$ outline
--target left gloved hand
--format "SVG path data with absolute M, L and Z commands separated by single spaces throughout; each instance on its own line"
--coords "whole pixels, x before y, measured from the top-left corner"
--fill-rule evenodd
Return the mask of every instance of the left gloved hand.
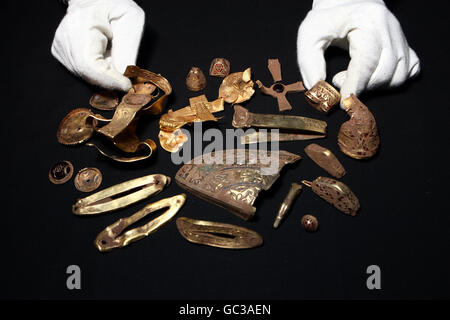
M 380 86 L 396 87 L 410 78 L 418 74 L 420 70 L 420 62 L 415 52 L 409 47 L 398 20 L 387 8 L 382 0 L 314 0 L 313 7 L 300 26 L 298 34 L 298 60 L 305 87 L 309 89 L 318 81 L 326 79 L 326 63 L 324 57 L 324 51 L 332 44 L 348 50 L 351 58 L 348 69 L 335 75 L 333 79 L 333 84 L 341 89 L 342 101 L 352 94 L 358 95 L 366 89 L 370 89 Z
M 89 82 L 104 88 L 128 91 L 131 87 L 131 81 L 122 74 L 128 65 L 135 64 L 136 59 L 145 21 L 145 13 L 133 0 L 69 0 L 67 13 L 61 22 L 56 32 L 51 49 L 52 54 L 69 70 Z

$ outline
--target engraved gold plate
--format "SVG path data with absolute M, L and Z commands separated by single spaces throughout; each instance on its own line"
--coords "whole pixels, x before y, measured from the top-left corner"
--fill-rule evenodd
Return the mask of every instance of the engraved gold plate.
M 142 209 L 131 216 L 126 218 L 122 218 L 104 229 L 96 238 L 94 243 L 97 249 L 102 252 L 110 251 L 116 248 L 122 248 L 145 237 L 155 232 L 173 218 L 185 203 L 186 197 L 185 193 L 164 199 L 147 205 Z M 164 213 L 144 225 L 127 231 L 122 234 L 122 233 L 126 228 L 142 219 L 151 213 L 167 207 L 169 207 Z
M 251 219 L 257 209 L 253 205 L 260 191 L 269 189 L 279 176 L 279 172 L 284 165 L 298 161 L 302 157 L 285 151 L 267 151 L 267 161 L 247 150 L 231 149 L 227 150 L 208 153 L 193 159 L 183 166 L 177 173 L 175 178 L 178 185 L 197 196 L 226 209 L 245 220 Z M 271 168 L 270 159 L 276 159 L 277 168 Z M 264 170 L 269 168 L 273 170 Z
M 341 96 L 339 92 L 332 86 L 325 81 L 322 80 L 317 83 L 309 90 L 305 93 L 305 97 L 308 103 L 320 112 L 327 113 L 336 105 L 340 102 Z
M 302 183 L 309 187 L 311 187 L 313 192 L 320 196 L 323 199 L 341 211 L 352 216 L 355 216 L 360 207 L 359 200 L 351 190 L 343 183 L 330 178 L 324 177 L 318 177 L 312 182 L 307 181 L 303 179 Z
M 350 118 L 351 119 L 342 124 L 338 134 L 338 145 L 343 153 L 355 159 L 368 159 L 375 155 L 379 147 L 380 142 L 376 122 L 374 116 L 369 110 L 357 97 L 352 94 L 349 98 L 345 99 L 343 103 L 345 109 Z
M 234 106 L 235 111 L 232 122 L 232 125 L 237 128 L 259 127 L 264 128 L 275 128 L 287 130 L 296 130 L 322 134 L 326 134 L 326 129 L 327 125 L 326 122 L 319 120 L 305 117 L 284 115 L 262 114 L 257 114 L 249 112 L 247 109 L 239 105 Z
M 185 217 L 181 217 L 176 220 L 177 227 L 181 235 L 190 242 L 215 247 L 229 249 L 247 249 L 260 246 L 263 242 L 263 238 L 256 232 L 239 226 L 228 224 L 209 221 L 190 219 Z
M 121 183 L 117 185 L 107 188 L 85 198 L 78 200 L 72 207 L 72 212 L 77 215 L 91 215 L 103 213 L 120 209 L 147 198 L 152 195 L 159 193 L 164 187 L 170 183 L 170 178 L 161 174 L 153 174 Z M 121 194 L 127 194 L 124 195 L 120 197 Z
M 244 102 L 250 99 L 253 95 L 256 90 L 253 89 L 254 83 L 251 79 L 251 68 L 247 68 L 244 72 L 233 73 L 225 77 L 219 89 L 219 97 L 223 97 L 225 102 L 233 104 L 240 103 Z
M 304 149 L 306 154 L 319 166 L 325 170 L 331 175 L 337 178 L 343 177 L 346 173 L 345 169 L 333 153 L 328 149 L 316 144 L 310 144 Z

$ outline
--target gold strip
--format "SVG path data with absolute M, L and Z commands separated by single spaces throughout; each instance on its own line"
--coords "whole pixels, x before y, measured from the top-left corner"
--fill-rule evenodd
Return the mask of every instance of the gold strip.
M 269 132 L 265 133 L 259 132 L 252 132 L 244 135 L 240 137 L 241 144 L 250 144 L 267 142 L 278 141 L 291 141 L 308 140 L 325 138 L 327 136 L 325 135 L 301 134 L 282 133 L 278 133 L 278 135 L 273 135 Z
M 131 216 L 126 218 L 122 218 L 104 229 L 96 238 L 94 243 L 97 249 L 102 252 L 109 251 L 116 248 L 121 248 L 139 240 L 155 232 L 174 217 L 184 204 L 186 199 L 186 194 L 181 194 L 172 197 L 163 199 L 154 203 L 149 204 L 142 209 Z M 159 210 L 166 207 L 170 207 L 164 213 L 144 225 L 127 231 L 121 235 L 124 229 L 142 219 L 152 212 Z
M 103 213 L 123 208 L 139 201 L 147 198 L 152 195 L 159 193 L 164 187 L 170 183 L 170 178 L 161 174 L 153 174 L 121 183 L 105 189 L 82 199 L 79 199 L 72 207 L 72 212 L 77 215 L 91 215 Z M 139 188 L 139 190 L 119 198 L 112 198 L 124 193 Z
M 262 245 L 263 239 L 259 234 L 254 231 L 234 225 L 222 223 L 200 220 L 190 219 L 185 217 L 177 218 L 176 225 L 181 235 L 190 242 L 199 244 L 228 249 L 242 249 L 253 248 Z M 225 236 L 220 236 L 221 233 Z
M 135 152 L 140 151 L 138 150 L 148 149 L 148 151 L 144 155 L 132 157 L 124 157 L 113 155 L 108 154 L 93 143 L 86 143 L 86 146 L 93 147 L 100 153 L 105 156 L 115 161 L 126 163 L 136 162 L 142 160 L 149 158 L 155 151 L 157 148 L 156 144 L 153 140 L 149 139 L 148 138 L 147 140 L 140 142 L 136 145 L 135 146 Z M 129 147 L 134 145 L 132 145 L 130 143 Z
M 235 111 L 232 123 L 234 127 L 239 128 L 257 127 L 266 128 L 277 128 L 287 130 L 299 130 L 322 134 L 326 134 L 327 122 L 306 117 L 270 114 L 257 114 L 249 112 L 248 110 L 239 105 L 235 105 Z

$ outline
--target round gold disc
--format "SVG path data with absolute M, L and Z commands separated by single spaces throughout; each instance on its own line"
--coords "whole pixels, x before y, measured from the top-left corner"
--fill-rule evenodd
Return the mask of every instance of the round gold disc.
M 80 191 L 85 192 L 89 192 L 93 191 L 99 187 L 102 181 L 102 174 L 97 168 L 89 167 L 88 168 L 84 168 L 79 171 L 75 177 L 74 180 L 75 187 Z
M 59 127 L 57 131 L 57 138 L 60 143 L 67 145 L 73 145 L 77 144 L 82 143 L 87 140 L 93 135 L 94 129 L 95 120 L 88 119 L 89 115 L 90 116 L 94 114 L 88 109 L 83 108 L 79 108 L 70 112 L 61 122 Z
M 49 179 L 52 183 L 57 184 L 62 184 L 68 181 L 72 177 L 74 169 L 72 163 L 66 160 L 65 160 L 57 162 L 53 165 L 48 174 Z
M 93 94 L 89 102 L 91 106 L 97 109 L 102 110 L 114 110 L 117 106 L 119 103 L 119 98 L 117 94 L 113 91 L 105 91 L 107 90 L 99 92 Z

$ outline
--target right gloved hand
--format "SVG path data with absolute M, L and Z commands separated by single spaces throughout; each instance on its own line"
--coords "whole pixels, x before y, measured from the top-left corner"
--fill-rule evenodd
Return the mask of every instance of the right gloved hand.
M 134 65 L 136 60 L 145 20 L 145 13 L 133 0 L 69 0 L 67 12 L 56 31 L 51 50 L 54 57 L 58 60 L 69 70 L 92 84 L 105 88 L 126 91 L 131 88 L 131 81 L 122 74 L 128 65 Z
M 305 87 L 309 90 L 317 81 L 326 79 L 326 64 L 323 52 L 331 45 L 336 45 L 349 51 L 351 59 L 347 69 L 335 75 L 333 79 L 333 84 L 341 89 L 341 95 L 343 100 L 352 94 L 359 95 L 362 91 L 382 86 L 395 87 L 400 85 L 408 79 L 417 75 L 420 71 L 420 62 L 415 52 L 409 46 L 400 24 L 396 18 L 388 9 L 382 0 L 314 0 L 312 9 L 302 23 L 299 29 L 298 38 L 298 60 Z

